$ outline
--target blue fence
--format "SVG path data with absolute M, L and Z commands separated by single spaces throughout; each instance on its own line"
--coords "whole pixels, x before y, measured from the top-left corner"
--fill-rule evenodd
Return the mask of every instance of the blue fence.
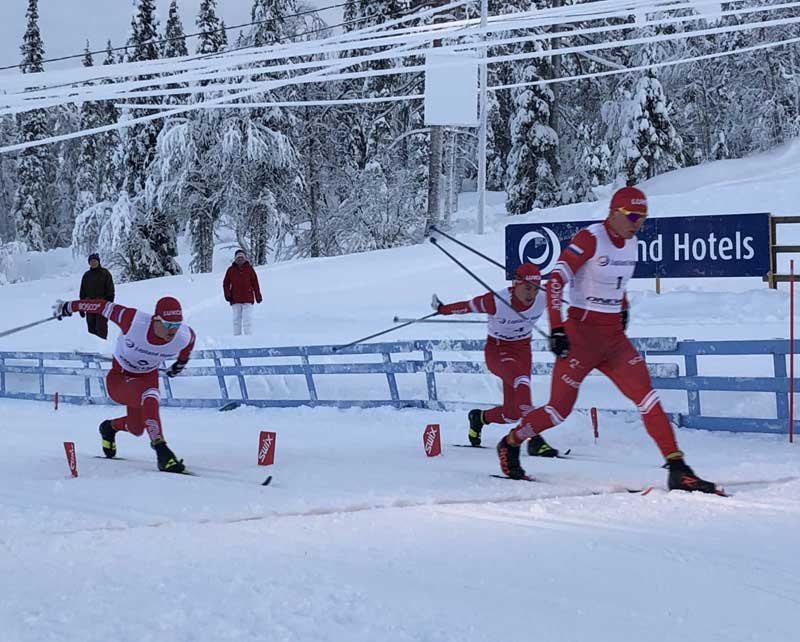
M 163 406 L 222 408 L 238 404 L 266 407 L 328 406 L 339 408 L 389 406 L 401 408 L 451 409 L 475 406 L 474 401 L 443 398 L 440 389 L 443 377 L 487 374 L 482 358 L 483 340 L 421 340 L 399 342 L 364 344 L 334 352 L 332 346 L 311 346 L 194 351 L 191 364 L 176 380 L 162 376 Z M 672 413 L 672 419 L 682 426 L 701 429 L 758 432 L 786 432 L 789 412 L 787 366 L 788 340 L 727 341 L 684 341 L 660 337 L 633 339 L 635 346 L 650 359 L 649 371 L 656 389 L 684 391 L 686 412 Z M 51 401 L 57 391 L 62 402 L 84 404 L 113 404 L 106 394 L 104 379 L 109 363 L 104 356 L 85 353 L 0 352 L 0 398 Z M 700 393 L 720 392 L 774 394 L 773 417 L 711 416 L 703 413 Z M 772 359 L 769 375 L 746 377 L 699 374 L 700 360 L 723 356 L 740 359 Z M 318 390 L 330 377 L 343 377 L 336 390 L 349 390 L 358 399 L 328 398 Z M 532 375 L 550 375 L 553 364 L 535 362 Z M 547 352 L 545 340 L 533 340 L 534 352 Z M 357 375 L 370 375 L 366 386 L 358 384 Z M 290 379 L 300 380 L 293 388 L 285 382 Z M 794 383 L 800 391 L 800 379 Z M 800 349 L 799 339 L 794 350 Z

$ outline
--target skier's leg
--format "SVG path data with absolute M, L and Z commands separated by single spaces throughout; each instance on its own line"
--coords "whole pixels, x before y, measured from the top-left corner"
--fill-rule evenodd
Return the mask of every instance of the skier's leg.
M 234 304 L 230 307 L 232 308 L 233 322 L 233 334 L 237 336 L 241 335 L 242 331 L 242 304 Z

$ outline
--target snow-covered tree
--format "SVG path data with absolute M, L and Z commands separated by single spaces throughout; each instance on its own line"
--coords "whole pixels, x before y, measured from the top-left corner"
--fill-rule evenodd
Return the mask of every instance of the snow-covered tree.
M 163 58 L 170 58 L 187 56 L 188 52 L 183 25 L 178 10 L 177 0 L 171 0 L 169 7 L 168 18 L 166 23 L 162 55 Z
M 559 204 L 561 200 L 561 190 L 555 179 L 556 156 L 559 142 L 557 135 L 550 125 L 550 105 L 553 95 L 548 86 L 532 86 L 520 87 L 515 98 L 515 111 L 511 121 L 511 141 L 512 145 L 507 164 L 506 186 L 508 197 L 506 206 L 508 213 L 523 214 L 535 208 L 545 208 Z M 520 75 L 521 82 L 532 82 L 540 79 L 534 64 L 525 64 Z
M 13 207 L 16 220 L 17 238 L 33 250 L 46 250 L 46 236 L 45 231 L 52 222 L 54 209 L 52 187 L 55 181 L 56 165 L 51 146 L 40 146 L 23 150 L 19 155 L 17 167 L 18 180 Z M 21 72 L 27 75 L 43 72 L 44 48 L 38 25 L 38 0 L 29 0 L 26 13 L 27 25 L 21 49 L 22 55 Z M 18 127 L 24 141 L 34 141 L 51 135 L 49 119 L 46 110 L 39 109 L 19 114 L 17 121 Z
M 227 43 L 226 33 L 223 29 L 223 24 L 217 14 L 217 0 L 202 0 L 196 21 L 196 25 L 201 35 L 199 35 L 196 52 L 199 54 L 209 54 L 219 52 Z

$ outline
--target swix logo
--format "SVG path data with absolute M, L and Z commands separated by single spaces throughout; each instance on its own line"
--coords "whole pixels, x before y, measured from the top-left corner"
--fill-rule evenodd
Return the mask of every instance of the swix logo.
M 75 449 L 74 442 L 64 442 L 64 447 L 68 464 L 72 477 L 78 477 Z
M 274 464 L 276 432 L 261 431 L 259 440 L 258 461 L 258 465 L 266 466 Z
M 580 383 L 576 381 L 564 373 L 561 377 L 561 380 L 565 382 L 566 384 L 575 389 L 579 389 Z
M 637 356 L 631 359 L 627 362 L 630 365 L 635 365 L 639 363 L 644 362 L 644 358 L 640 355 L 637 355 Z
M 441 454 L 441 449 L 440 426 L 437 424 L 430 424 L 426 426 L 423 437 L 423 442 L 426 454 L 429 457 L 437 456 Z

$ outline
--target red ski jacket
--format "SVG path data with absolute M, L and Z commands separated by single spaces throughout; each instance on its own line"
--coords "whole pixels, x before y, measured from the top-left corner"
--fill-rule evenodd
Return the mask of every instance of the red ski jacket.
M 225 299 L 231 304 L 261 303 L 262 299 L 257 274 L 249 262 L 244 262 L 240 268 L 234 263 L 227 270 L 223 282 L 223 290 Z

